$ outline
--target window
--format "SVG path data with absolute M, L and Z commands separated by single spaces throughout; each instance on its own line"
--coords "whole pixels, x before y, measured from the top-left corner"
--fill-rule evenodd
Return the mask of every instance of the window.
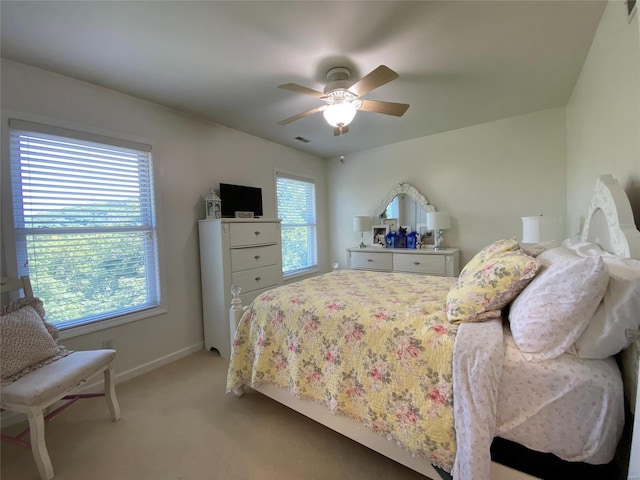
M 160 294 L 151 154 L 151 146 L 51 126 L 11 119 L 9 123 L 11 180 L 17 271 L 19 275 L 30 275 L 35 295 L 43 299 L 48 320 L 62 329 L 95 323 L 104 320 L 160 307 Z
M 282 219 L 282 241 L 283 275 L 288 276 L 317 267 L 316 197 L 315 184 L 313 180 L 278 172 L 276 172 L 277 217 Z

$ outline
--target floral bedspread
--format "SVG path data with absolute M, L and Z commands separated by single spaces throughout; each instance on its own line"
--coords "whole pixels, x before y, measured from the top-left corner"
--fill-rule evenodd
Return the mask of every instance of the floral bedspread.
M 346 270 L 334 272 L 277 288 L 257 297 L 240 322 L 232 350 L 227 386 L 228 391 L 243 384 L 253 386 L 268 383 L 287 389 L 298 397 L 322 403 L 334 413 L 352 417 L 411 452 L 448 471 L 452 470 L 456 453 L 456 435 L 454 427 L 452 358 L 456 333 L 459 327 L 448 323 L 445 312 L 446 294 L 455 282 L 453 278 Z

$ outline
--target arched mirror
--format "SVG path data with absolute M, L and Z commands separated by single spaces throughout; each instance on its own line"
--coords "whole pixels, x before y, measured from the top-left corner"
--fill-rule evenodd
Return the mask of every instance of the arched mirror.
M 374 212 L 373 216 L 379 219 L 382 224 L 386 218 L 398 218 L 398 226 L 410 226 L 415 230 L 419 224 L 426 224 L 426 216 L 427 212 L 435 212 L 436 210 L 420 192 L 411 185 L 407 183 L 399 183 L 386 195 Z

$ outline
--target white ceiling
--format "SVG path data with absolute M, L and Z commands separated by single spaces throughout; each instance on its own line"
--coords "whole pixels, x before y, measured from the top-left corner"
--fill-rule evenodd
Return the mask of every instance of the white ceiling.
M 199 1 L 1 1 L 1 56 L 126 93 L 323 157 L 339 155 L 507 117 L 565 105 L 578 76 L 606 2 L 590 0 L 408 1 L 278 1 Z M 319 99 L 278 89 L 276 85 L 291 82 L 322 91 L 329 67 L 348 66 L 357 80 L 382 63 L 399 73 L 400 78 L 367 94 L 364 98 L 411 104 L 403 118 L 359 111 L 347 134 L 337 138 L 319 113 L 280 127 L 276 122 L 322 104 Z M 309 144 L 297 141 L 297 135 L 310 140 Z

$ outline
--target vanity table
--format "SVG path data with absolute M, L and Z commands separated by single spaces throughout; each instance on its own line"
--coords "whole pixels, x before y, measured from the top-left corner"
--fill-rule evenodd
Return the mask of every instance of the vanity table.
M 366 247 L 368 248 L 347 248 L 349 267 L 353 269 L 394 272 L 405 272 L 429 275 L 457 277 L 459 274 L 459 248 L 449 248 L 437 250 L 431 249 L 410 249 L 402 248 L 398 249 L 390 248 Z
M 349 268 L 354 269 L 393 272 L 405 272 L 429 275 L 458 277 L 460 268 L 459 258 L 460 253 L 458 248 L 445 248 L 436 250 L 432 247 L 419 249 L 409 248 L 383 248 L 375 246 L 360 248 L 347 248 Z M 408 226 L 416 230 L 418 225 L 426 223 L 427 214 L 436 210 L 416 188 L 407 183 L 399 183 L 392 188 L 374 211 L 371 218 L 379 220 L 378 223 L 382 223 L 384 218 L 396 218 L 398 226 Z

